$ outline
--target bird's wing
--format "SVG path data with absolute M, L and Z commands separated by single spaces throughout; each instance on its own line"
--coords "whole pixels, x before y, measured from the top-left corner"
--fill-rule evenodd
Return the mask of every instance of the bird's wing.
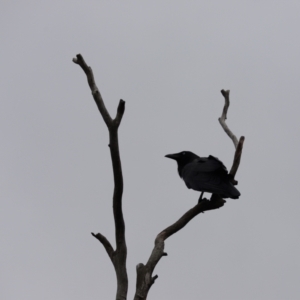
M 222 162 L 217 158 L 213 156 L 210 155 L 209 157 L 205 158 L 200 158 L 194 161 L 193 164 L 195 164 L 195 169 L 202 173 L 203 172 L 218 172 L 222 173 L 227 174 L 228 172 L 226 168 Z
M 208 158 L 201 158 L 194 161 L 186 165 L 183 169 L 182 177 L 186 184 L 188 188 L 191 188 L 195 190 L 211 192 L 219 190 L 223 184 L 223 183 L 228 181 L 228 173 L 226 168 L 223 163 L 213 156 L 209 156 Z

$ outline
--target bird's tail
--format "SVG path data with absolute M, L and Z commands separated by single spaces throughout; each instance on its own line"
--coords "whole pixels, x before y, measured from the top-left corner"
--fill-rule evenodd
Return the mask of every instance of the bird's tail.
M 230 186 L 229 184 L 228 189 L 227 191 L 229 195 L 230 198 L 234 199 L 238 199 L 241 194 L 240 193 L 230 182 Z

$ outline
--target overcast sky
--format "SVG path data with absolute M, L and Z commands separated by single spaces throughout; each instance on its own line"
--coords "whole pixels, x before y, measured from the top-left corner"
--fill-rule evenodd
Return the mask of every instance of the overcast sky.
M 138 263 L 145 263 L 150 255 L 156 235 L 196 204 L 199 193 L 188 189 L 178 176 L 176 163 L 163 157 L 167 154 L 189 149 L 201 156 L 215 155 L 230 169 L 234 152 L 233 144 L 217 122 L 225 102 L 219 90 L 230 89 L 231 101 L 227 123 L 237 136 L 246 135 L 241 164 L 236 178 L 242 195 L 239 200 L 228 200 L 224 208 L 199 215 L 182 230 L 166 241 L 167 257 L 162 258 L 154 272 L 159 276 L 149 293 L 149 299 L 262 300 L 295 300 L 300 298 L 299 183 L 299 105 L 300 1 L 159 1 L 1 1 L 0 15 L 0 61 L 1 187 L 0 230 L 1 234 L 0 261 L 0 298 L 7 300 L 71 300 L 115 299 L 116 281 L 112 265 L 102 246 L 89 232 L 101 232 L 114 244 L 114 229 L 112 209 L 113 179 L 108 144 L 108 132 L 92 98 L 84 73 L 71 59 L 80 52 L 93 69 L 96 81 L 109 111 L 113 117 L 120 97 L 126 101 L 126 110 L 120 129 L 120 148 L 124 174 L 124 212 L 128 249 L 129 300 L 133 298 L 136 277 L 135 268 Z

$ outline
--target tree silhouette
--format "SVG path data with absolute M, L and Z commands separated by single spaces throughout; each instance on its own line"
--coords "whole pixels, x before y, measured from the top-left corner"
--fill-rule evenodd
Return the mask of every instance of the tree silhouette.
M 96 85 L 91 67 L 88 66 L 80 53 L 72 61 L 79 65 L 85 73 L 94 99 L 99 110 L 107 126 L 109 133 L 109 144 L 112 162 L 114 180 L 113 209 L 115 228 L 115 241 L 116 245 L 115 250 L 106 237 L 99 233 L 91 235 L 98 239 L 105 249 L 115 269 L 117 280 L 117 287 L 116 300 L 126 300 L 128 289 L 128 279 L 126 267 L 127 249 L 125 235 L 125 223 L 122 210 L 123 178 L 121 161 L 119 152 L 118 131 L 125 109 L 125 101 L 121 99 L 117 109 L 116 117 L 113 119 L 107 110 L 99 90 Z M 146 264 L 140 263 L 136 266 L 137 273 L 136 290 L 134 300 L 145 300 L 151 287 L 159 276 L 153 274 L 154 269 L 162 257 L 167 255 L 164 249 L 166 239 L 180 230 L 190 221 L 199 214 L 206 211 L 220 208 L 227 202 L 216 194 L 212 194 L 210 200 L 205 199 L 186 212 L 181 218 L 171 225 L 160 232 L 155 239 L 154 247 Z M 229 173 L 232 177 L 232 183 L 236 185 L 237 181 L 234 179 L 239 166 L 242 153 L 243 145 L 245 139 L 243 136 L 238 140 L 226 124 L 227 112 L 230 104 L 229 97 L 229 91 L 222 90 L 221 92 L 225 99 L 225 103 L 222 114 L 219 121 L 224 130 L 233 141 L 235 148 L 233 164 Z

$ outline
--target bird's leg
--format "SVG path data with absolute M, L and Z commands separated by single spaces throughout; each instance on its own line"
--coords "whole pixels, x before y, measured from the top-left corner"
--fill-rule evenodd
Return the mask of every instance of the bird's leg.
M 202 191 L 199 198 L 198 203 L 199 204 L 202 200 L 204 192 Z

